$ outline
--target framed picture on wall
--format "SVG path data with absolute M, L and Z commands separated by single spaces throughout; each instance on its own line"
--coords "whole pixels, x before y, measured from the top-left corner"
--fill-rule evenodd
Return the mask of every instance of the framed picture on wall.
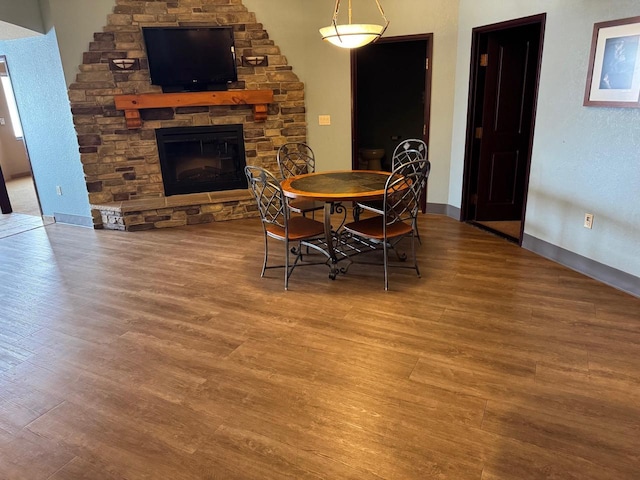
M 594 24 L 591 49 L 584 101 L 584 106 L 627 107 L 640 108 L 640 16 L 630 18 L 598 23 Z

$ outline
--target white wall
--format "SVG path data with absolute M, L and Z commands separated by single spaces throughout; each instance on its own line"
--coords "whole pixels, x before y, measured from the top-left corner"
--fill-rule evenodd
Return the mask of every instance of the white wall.
M 618 0 L 614 3 L 595 0 L 512 0 L 508 2 L 493 0 L 461 0 L 458 42 L 449 204 L 460 207 L 461 200 L 471 37 L 471 28 L 545 12 L 547 17 L 525 227 L 526 234 L 593 260 L 636 276 L 640 275 L 640 109 L 583 107 L 583 102 L 593 23 L 640 15 L 640 3 L 636 0 Z M 589 230 L 582 227 L 585 212 L 595 214 L 594 228 Z
M 0 40 L 20 38 L 44 33 L 43 23 L 38 0 L 0 0 Z
M 262 23 L 273 41 L 278 45 L 294 71 L 305 85 L 308 129 L 308 140 L 317 157 L 317 170 L 349 168 L 351 164 L 351 135 L 349 57 L 348 52 L 323 44 L 318 29 L 330 21 L 333 6 L 331 1 L 322 0 L 304 3 L 297 0 L 273 0 L 268 3 L 261 0 L 244 0 L 244 4 L 251 11 L 256 12 L 257 21 Z M 317 119 L 320 114 L 331 115 L 331 126 L 319 126 Z
M 55 25 L 65 79 L 67 86 L 75 81 L 76 75 L 83 60 L 83 53 L 89 50 L 89 45 L 93 38 L 94 33 L 101 32 L 106 23 L 107 16 L 112 13 L 115 4 L 115 0 L 42 0 L 44 22 L 47 30 Z
M 259 22 L 263 23 L 271 38 L 277 44 L 305 85 L 307 100 L 307 118 L 310 144 L 316 153 L 318 171 L 351 167 L 351 105 L 349 52 L 322 41 L 318 29 L 329 24 L 335 2 L 331 0 L 316 0 L 312 2 L 301 2 L 297 0 L 244 0 L 244 4 L 255 13 Z M 449 171 L 457 32 L 457 0 L 405 0 L 382 2 L 386 15 L 391 22 L 385 37 L 429 33 L 434 33 L 434 47 L 430 142 L 429 157 L 432 163 L 428 201 L 434 203 L 446 203 L 448 199 Z M 353 2 L 354 22 L 380 22 L 381 18 L 372 1 Z M 332 126 L 319 126 L 317 117 L 322 114 L 331 114 Z M 398 84 L 389 88 L 402 88 L 402 72 L 398 72 Z

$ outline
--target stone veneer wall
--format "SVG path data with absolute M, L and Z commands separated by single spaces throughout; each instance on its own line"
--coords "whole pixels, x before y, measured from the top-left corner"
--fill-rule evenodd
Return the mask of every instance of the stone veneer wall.
M 248 190 L 219 192 L 165 197 L 155 135 L 155 128 L 229 124 L 243 124 L 247 164 L 263 166 L 273 172 L 277 171 L 276 153 L 279 146 L 287 142 L 306 141 L 306 127 L 304 87 L 263 27 L 239 0 L 182 0 L 164 1 L 118 0 L 103 32 L 97 33 L 84 56 L 76 80 L 69 88 L 69 95 L 95 227 L 133 231 L 256 216 L 257 211 Z M 251 105 L 169 108 L 141 110 L 143 124 L 140 129 L 127 130 L 123 111 L 115 110 L 114 96 L 121 94 L 162 93 L 160 86 L 151 86 L 141 26 L 233 25 L 234 31 L 239 80 L 231 89 L 270 89 L 274 91 L 274 103 L 269 105 L 267 122 L 255 122 Z M 241 67 L 241 55 L 268 55 L 268 67 Z M 110 61 L 119 58 L 136 59 L 133 70 L 120 70 Z

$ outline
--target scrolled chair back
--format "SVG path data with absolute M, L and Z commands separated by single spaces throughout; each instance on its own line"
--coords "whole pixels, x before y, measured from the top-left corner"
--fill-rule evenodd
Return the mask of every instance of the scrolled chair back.
M 245 172 L 250 190 L 255 198 L 263 224 L 274 224 L 286 229 L 287 212 L 286 204 L 281 186 L 277 178 L 268 171 L 263 168 L 256 166 L 245 166 Z
M 415 160 L 422 159 L 427 159 L 427 145 L 423 140 L 413 138 L 404 140 L 398 144 L 394 150 L 392 157 L 392 169 L 399 165 L 399 160 L 407 157 L 408 151 L 414 151 L 411 155 Z
M 413 162 L 413 165 L 418 169 L 418 161 L 424 161 L 425 159 L 423 153 L 417 150 L 413 149 L 402 150 L 397 152 L 393 159 L 393 163 L 392 167 L 395 169 L 401 166 L 401 165 Z
M 386 219 L 385 223 L 388 225 L 401 221 L 415 220 L 420 206 L 420 198 L 422 190 L 430 172 L 430 162 L 424 159 L 405 162 L 396 167 L 387 180 L 385 187 L 385 191 L 383 201 L 383 208 Z
M 312 150 L 307 144 L 299 142 L 292 142 L 282 145 L 279 149 L 277 155 L 277 160 L 281 175 L 283 179 L 293 176 L 315 172 L 315 156 Z

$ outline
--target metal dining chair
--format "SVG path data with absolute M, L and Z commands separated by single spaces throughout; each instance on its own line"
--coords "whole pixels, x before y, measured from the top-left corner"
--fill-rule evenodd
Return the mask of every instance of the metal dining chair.
M 414 139 L 410 139 L 402 142 L 395 148 L 392 159 L 392 168 L 395 169 L 403 164 L 421 160 L 426 161 L 426 154 L 427 150 L 426 145 L 422 140 Z M 357 202 L 354 208 L 354 219 L 358 220 L 362 211 L 369 211 L 378 214 L 382 214 L 383 208 L 382 201 L 370 201 L 368 202 Z M 420 193 L 426 189 L 426 183 L 427 179 L 426 176 L 421 186 L 422 190 Z M 417 231 L 417 239 L 421 245 L 421 237 Z
M 284 179 L 294 176 L 315 172 L 315 156 L 312 150 L 307 144 L 298 142 L 291 142 L 283 145 L 278 149 L 277 156 L 277 161 L 281 176 Z M 307 212 L 315 212 L 324 208 L 324 203 L 310 200 L 298 200 L 294 199 L 289 201 L 289 207 L 293 212 L 300 213 L 304 216 Z
M 405 163 L 420 159 L 426 160 L 428 157 L 428 149 L 426 144 L 422 139 L 410 138 L 412 139 L 407 139 L 399 143 L 394 150 L 392 157 L 392 169 L 394 169 L 403 163 Z M 423 196 L 426 196 L 426 178 L 423 187 Z M 418 240 L 421 244 L 421 240 L 418 233 Z
M 418 160 L 427 160 L 427 145 L 423 140 L 413 138 L 404 140 L 397 145 L 394 150 L 392 156 L 392 170 L 394 170 L 402 164 Z M 371 201 L 367 202 L 357 202 L 353 210 L 355 220 L 358 220 L 362 211 L 368 211 L 380 214 L 382 213 L 382 201 Z M 421 245 L 421 238 L 418 231 L 417 238 Z M 426 178 L 423 187 L 424 191 L 426 188 Z
M 430 164 L 428 160 L 422 159 L 401 164 L 394 170 L 386 181 L 384 195 L 382 201 L 383 205 L 381 213 L 371 217 L 345 224 L 344 229 L 351 234 L 382 245 L 383 252 L 384 280 L 385 290 L 388 290 L 389 250 L 394 250 L 399 241 L 406 237 L 410 237 L 413 265 L 396 265 L 406 268 L 414 268 L 419 278 L 420 274 L 416 258 L 415 241 L 417 234 L 417 217 L 419 209 L 422 187 L 430 172 Z
M 302 246 L 312 248 L 326 255 L 320 246 L 314 244 L 311 240 L 324 238 L 324 223 L 302 216 L 290 217 L 289 210 L 279 180 L 268 171 L 258 166 L 245 166 L 245 172 L 250 190 L 256 200 L 262 223 L 264 235 L 264 260 L 261 274 L 263 278 L 267 268 L 284 268 L 284 288 L 288 291 L 288 280 L 296 266 L 326 264 L 326 261 L 300 263 L 303 259 Z M 268 266 L 269 238 L 284 242 L 284 265 L 278 265 Z M 296 255 L 292 265 L 289 260 L 290 252 Z M 294 249 L 289 247 L 291 243 L 297 244 Z

